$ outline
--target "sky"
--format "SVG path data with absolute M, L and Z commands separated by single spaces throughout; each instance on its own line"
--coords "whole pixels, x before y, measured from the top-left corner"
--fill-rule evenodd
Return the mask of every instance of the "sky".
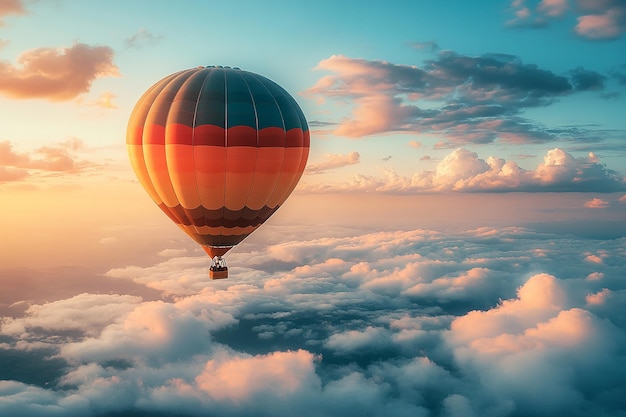
M 0 0 L 0 414 L 16 416 L 348 416 L 626 416 L 626 314 L 626 58 L 626 4 L 623 0 L 403 1 L 380 2 L 328 1 L 159 1 Z M 210 281 L 207 256 L 154 205 L 134 176 L 125 146 L 126 124 L 136 101 L 154 83 L 176 71 L 207 65 L 235 66 L 275 80 L 296 98 L 312 129 L 309 161 L 301 181 L 287 202 L 260 228 L 228 254 L 229 280 Z

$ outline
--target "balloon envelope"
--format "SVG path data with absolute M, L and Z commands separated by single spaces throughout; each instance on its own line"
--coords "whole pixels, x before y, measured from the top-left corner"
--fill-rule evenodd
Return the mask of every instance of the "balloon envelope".
M 306 165 L 310 142 L 309 130 L 304 114 L 292 96 L 276 83 L 260 75 L 230 67 L 199 67 L 178 72 L 163 78 L 146 91 L 135 106 L 128 123 L 127 144 L 131 163 L 140 182 L 153 200 L 179 227 L 204 248 L 211 257 L 223 255 L 266 221 L 284 202 L 296 186 Z

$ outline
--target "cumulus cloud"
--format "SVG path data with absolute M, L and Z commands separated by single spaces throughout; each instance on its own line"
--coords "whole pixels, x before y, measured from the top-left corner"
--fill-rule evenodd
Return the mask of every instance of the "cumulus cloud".
M 203 371 L 197 376 L 195 380 L 199 388 L 207 393 L 213 399 L 240 402 L 244 400 L 251 402 L 260 401 L 265 396 L 269 395 L 274 398 L 289 397 L 300 391 L 309 390 L 319 390 L 321 386 L 321 381 L 315 373 L 314 361 L 316 356 L 305 350 L 299 350 L 294 352 L 273 352 L 269 354 L 250 357 L 232 357 L 218 358 L 208 361 Z
M 455 319 L 445 337 L 452 347 L 455 359 L 460 366 L 477 374 L 487 389 L 504 403 L 513 402 L 528 415 L 547 415 L 568 411 L 575 414 L 586 404 L 585 396 L 604 395 L 612 390 L 617 375 L 611 368 L 614 364 L 606 357 L 613 357 L 624 342 L 624 333 L 610 322 L 601 319 L 585 309 L 577 307 L 568 308 L 569 302 L 560 281 L 551 275 L 541 274 L 532 277 L 518 290 L 518 299 L 506 300 L 496 307 L 486 311 L 474 311 Z M 588 372 L 592 369 L 596 372 L 607 372 L 608 380 L 596 379 L 592 382 L 586 380 Z
M 577 18 L 578 22 L 575 28 L 576 33 L 581 36 L 593 40 L 612 40 L 620 38 L 626 31 L 626 6 L 621 0 L 599 2 L 605 4 L 593 9 L 594 14 L 581 15 Z
M 360 154 L 357 152 L 351 152 L 347 154 L 329 154 L 325 155 L 323 160 L 318 162 L 314 162 L 307 165 L 307 172 L 314 174 L 321 173 L 328 170 L 345 166 L 350 165 L 356 164 L 360 162 Z
M 141 302 L 140 298 L 127 295 L 118 295 L 90 294 L 84 293 L 71 298 L 41 305 L 33 305 L 26 311 L 27 317 L 22 319 L 9 319 L 2 322 L 1 330 L 3 334 L 8 335 L 20 336 L 24 340 L 28 339 L 37 329 L 44 328 L 49 331 L 62 330 L 80 330 L 89 336 L 99 334 L 103 327 L 114 321 L 119 317 L 133 310 Z
M 300 188 L 301 191 L 314 192 L 342 191 L 360 191 L 390 193 L 412 193 L 428 191 L 454 191 L 473 192 L 484 191 L 488 192 L 507 191 L 581 191 L 610 192 L 622 190 L 626 187 L 626 182 L 618 173 L 607 168 L 593 152 L 586 157 L 577 158 L 560 148 L 549 150 L 540 164 L 532 171 L 522 168 L 514 161 L 507 161 L 501 158 L 491 156 L 486 159 L 479 158 L 478 154 L 461 147 L 444 157 L 437 165 L 434 171 L 418 171 L 411 177 L 400 176 L 391 170 L 387 170 L 384 177 L 356 175 L 350 183 L 314 185 L 304 183 Z
M 119 279 L 152 282 L 178 277 L 178 292 L 164 284 L 162 300 L 150 301 L 124 294 L 82 294 L 66 299 L 31 305 L 22 316 L 0 319 L 0 363 L 6 363 L 0 383 L 0 413 L 10 415 L 178 415 L 188 417 L 215 414 L 231 416 L 259 415 L 264 416 L 331 416 L 359 415 L 428 416 L 594 415 L 619 416 L 623 406 L 626 336 L 626 318 L 622 312 L 625 297 L 623 242 L 617 240 L 593 241 L 535 232 L 521 228 L 482 228 L 454 234 L 420 230 L 328 234 L 325 238 L 308 239 L 302 234 L 257 253 L 255 249 L 240 254 L 241 266 L 233 266 L 229 280 L 204 282 L 202 288 L 179 272 L 184 264 L 190 276 L 206 276 L 206 257 L 170 258 L 167 262 L 111 272 Z M 282 261 L 280 270 L 269 272 L 255 269 L 253 261 Z M 587 263 L 591 243 L 604 264 Z M 35 363 L 37 372 L 27 373 L 28 364 Z
M 356 138 L 370 135 L 394 132 L 410 132 L 433 135 L 442 138 L 437 147 L 453 147 L 465 143 L 488 143 L 496 141 L 515 143 L 543 143 L 567 136 L 589 136 L 594 132 L 583 129 L 549 129 L 534 121 L 525 119 L 520 114 L 526 109 L 549 105 L 563 97 L 586 90 L 603 90 L 606 77 L 594 71 L 581 68 L 572 69 L 567 75 L 557 74 L 532 64 L 525 64 L 517 57 L 504 54 L 488 54 L 480 56 L 469 56 L 450 51 L 440 51 L 434 59 L 425 60 L 422 66 L 400 65 L 385 61 L 359 59 L 335 55 L 321 61 L 315 69 L 330 72 L 304 92 L 304 96 L 348 104 L 351 113 L 336 125 L 330 124 L 327 131 L 337 135 Z
M 70 100 L 84 93 L 88 92 L 94 80 L 101 77 L 120 75 L 118 69 L 113 63 L 113 50 L 106 46 L 92 46 L 82 43 L 77 43 L 70 47 L 62 48 L 43 47 L 23 52 L 17 59 L 17 64 L 12 64 L 5 61 L 0 61 L 0 93 L 10 97 L 24 99 L 41 98 L 53 101 L 61 101 Z
M 0 182 L 16 181 L 24 179 L 36 173 L 75 173 L 82 172 L 95 164 L 88 161 L 79 159 L 76 155 L 78 152 L 84 150 L 85 146 L 81 139 L 72 138 L 59 143 L 40 147 L 30 152 L 20 152 L 13 149 L 13 144 L 9 141 L 0 141 L 0 163 L 2 166 L 0 170 Z
M 582 38 L 595 41 L 603 41 L 619 39 L 626 31 L 626 5 L 620 0 L 589 1 L 585 0 L 542 0 L 533 7 L 526 0 L 512 0 L 510 9 L 515 16 L 506 23 L 508 27 L 537 29 L 547 27 L 554 21 L 561 18 L 567 14 L 575 14 L 577 23 L 574 28 L 574 32 Z

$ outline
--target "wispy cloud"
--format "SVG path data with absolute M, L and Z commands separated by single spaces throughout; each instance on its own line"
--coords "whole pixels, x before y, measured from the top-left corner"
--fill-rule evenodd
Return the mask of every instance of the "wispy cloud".
M 143 28 L 136 33 L 131 36 L 124 41 L 126 47 L 136 49 L 154 45 L 158 43 L 163 37 L 162 35 L 157 35 Z
M 22 180 L 36 173 L 44 172 L 51 173 L 78 173 L 95 165 L 91 162 L 79 159 L 75 154 L 84 149 L 84 143 L 79 139 L 74 138 L 66 141 L 55 144 L 40 147 L 30 152 L 21 152 L 14 150 L 11 142 L 7 141 L 0 142 L 0 165 L 2 165 L 0 172 L 0 183 L 10 181 Z
M 313 162 L 307 165 L 306 169 L 308 173 L 315 174 L 321 173 L 329 170 L 359 163 L 360 159 L 360 154 L 357 152 L 351 152 L 347 154 L 329 154 L 325 155 L 322 161 L 317 162 Z
M 81 43 L 77 43 L 67 48 L 56 48 L 44 47 L 30 50 L 22 53 L 17 59 L 17 65 L 0 61 L 0 93 L 13 98 L 24 99 L 40 98 L 52 101 L 61 101 L 70 100 L 84 93 L 88 92 L 93 81 L 100 77 L 120 75 L 118 69 L 113 63 L 114 51 L 108 46 L 92 46 Z
M 110 92 L 105 92 L 100 95 L 100 96 L 95 102 L 89 103 L 92 105 L 105 108 L 108 109 L 117 109 L 118 107 L 114 102 L 114 101 L 117 97 L 118 96 Z

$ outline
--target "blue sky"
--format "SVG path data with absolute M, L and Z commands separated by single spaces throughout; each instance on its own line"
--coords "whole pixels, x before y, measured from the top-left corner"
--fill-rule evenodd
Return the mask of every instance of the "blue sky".
M 626 4 L 623 0 L 401 1 L 377 2 L 337 1 L 158 1 L 0 0 L 0 410 L 14 416 L 251 415 L 345 416 L 355 411 L 383 416 L 623 416 L 626 339 L 626 181 Z M 132 174 L 125 145 L 126 125 L 134 104 L 148 87 L 170 73 L 203 65 L 233 65 L 266 76 L 286 88 L 302 107 L 312 130 L 308 167 L 290 199 L 267 223 L 229 253 L 230 279 L 218 282 L 207 279 L 208 257 L 155 207 Z

